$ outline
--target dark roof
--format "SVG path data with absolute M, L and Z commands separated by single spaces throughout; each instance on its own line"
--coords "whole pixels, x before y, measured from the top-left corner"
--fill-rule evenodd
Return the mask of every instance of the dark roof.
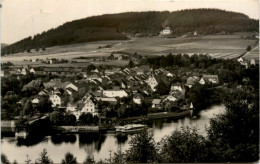
M 42 81 L 40 80 L 33 80 L 30 82 L 26 85 L 25 85 L 23 89 L 30 88 L 37 88 L 44 87 Z
M 170 83 L 169 82 L 165 76 L 161 75 L 156 75 L 158 76 L 154 76 L 156 80 L 158 83 L 162 82 L 166 84 Z

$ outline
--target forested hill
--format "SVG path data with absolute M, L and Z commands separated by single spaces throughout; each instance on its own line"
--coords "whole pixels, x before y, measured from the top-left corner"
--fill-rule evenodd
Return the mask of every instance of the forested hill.
M 247 16 L 243 14 L 215 9 L 192 9 L 190 10 L 186 10 L 171 12 L 166 11 L 164 12 L 131 12 L 116 14 L 108 14 L 99 16 L 95 16 L 66 23 L 58 27 L 36 35 L 33 38 L 29 37 L 3 48 L 3 54 L 8 54 L 29 50 L 33 48 L 39 49 L 38 48 L 69 44 L 103 40 L 111 40 L 126 39 L 125 33 L 129 33 L 134 34 L 138 33 L 147 34 L 158 34 L 164 27 L 169 26 L 173 31 L 173 35 L 179 36 L 188 32 L 196 31 L 201 34 L 209 34 L 224 31 L 228 32 L 245 31 L 258 31 L 258 20 L 251 19 Z

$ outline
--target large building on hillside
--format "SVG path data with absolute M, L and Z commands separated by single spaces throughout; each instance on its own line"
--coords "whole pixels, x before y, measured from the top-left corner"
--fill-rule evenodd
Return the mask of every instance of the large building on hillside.
M 163 35 L 171 35 L 172 33 L 172 31 L 170 27 L 167 27 L 161 31 L 160 34 Z

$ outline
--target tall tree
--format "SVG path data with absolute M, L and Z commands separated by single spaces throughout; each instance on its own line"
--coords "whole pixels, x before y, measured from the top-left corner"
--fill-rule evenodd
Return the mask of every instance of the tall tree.
M 254 93 L 254 91 L 244 88 L 240 88 L 242 89 L 229 90 L 225 93 L 224 102 L 226 109 L 225 113 L 218 116 L 210 121 L 210 127 L 208 131 L 209 136 L 209 140 L 214 144 L 214 151 L 219 162 L 253 162 L 259 160 L 259 95 Z
M 181 130 L 175 131 L 169 136 L 168 136 L 161 141 L 160 156 L 161 163 L 162 162 L 170 163 L 197 162 L 207 162 L 208 152 L 210 152 L 210 147 L 207 146 L 207 142 L 205 138 L 197 133 L 197 129 L 193 128 L 183 127 Z
M 77 164 L 77 160 L 75 156 L 74 158 L 74 155 L 69 152 L 68 151 L 65 155 L 65 159 L 62 160 L 61 164 Z
M 52 164 L 53 162 L 52 161 L 47 154 L 47 150 L 46 149 L 42 149 L 44 150 L 40 153 L 40 158 L 34 163 L 39 164 Z
M 134 61 L 133 63 L 132 59 L 130 59 L 129 64 L 128 64 L 130 68 L 133 68 L 134 66 Z
M 127 158 L 126 156 L 127 161 L 132 162 L 146 163 L 147 162 L 156 162 L 157 158 L 157 150 L 153 136 L 151 131 L 144 130 L 139 133 L 136 134 L 131 140 L 129 144 L 130 146 L 129 150 L 127 150 L 126 154 Z

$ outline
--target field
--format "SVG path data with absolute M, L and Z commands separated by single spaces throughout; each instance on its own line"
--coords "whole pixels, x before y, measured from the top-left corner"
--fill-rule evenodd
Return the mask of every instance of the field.
M 252 35 L 249 33 L 237 33 L 230 35 L 212 35 L 192 37 L 166 38 L 153 37 L 141 38 L 132 38 L 128 40 L 122 41 L 102 41 L 78 44 L 69 45 L 63 46 L 57 46 L 48 48 L 43 52 L 37 52 L 33 51 L 30 53 L 19 53 L 8 56 L 2 56 L 2 62 L 10 61 L 17 65 L 22 65 L 26 64 L 35 65 L 45 65 L 49 66 L 51 65 L 35 62 L 23 61 L 25 60 L 53 58 L 61 58 L 66 59 L 70 61 L 69 63 L 61 64 L 57 64 L 60 66 L 65 66 L 78 65 L 76 66 L 86 65 L 90 63 L 100 64 L 119 65 L 125 64 L 128 62 L 117 61 L 111 62 L 107 62 L 95 61 L 88 59 L 81 59 L 81 63 L 70 63 L 72 61 L 76 61 L 76 57 L 96 57 L 109 56 L 113 52 L 120 51 L 127 52 L 133 54 L 136 52 L 141 55 L 149 56 L 154 55 L 166 55 L 170 53 L 175 54 L 182 53 L 186 53 L 190 55 L 195 54 L 207 54 L 215 58 L 235 58 L 246 52 L 246 47 L 249 45 L 254 45 L 257 40 L 241 39 L 242 34 L 243 36 Z M 252 50 L 251 54 L 246 54 L 246 56 L 256 56 L 257 52 L 259 51 L 259 47 Z M 99 48 L 107 45 L 112 45 L 111 48 Z
M 244 58 L 249 60 L 252 59 L 258 59 L 259 57 L 259 45 L 254 48 L 249 52 L 245 55 L 244 54 Z

